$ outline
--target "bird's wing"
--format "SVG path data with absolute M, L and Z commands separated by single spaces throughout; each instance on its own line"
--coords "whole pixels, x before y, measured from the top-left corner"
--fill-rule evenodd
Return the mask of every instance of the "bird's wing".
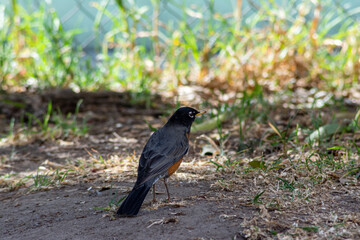
M 179 136 L 170 136 L 168 131 L 166 136 L 160 131 L 156 131 L 150 138 L 148 142 L 144 148 L 143 152 L 140 158 L 138 172 L 138 177 L 136 185 L 139 186 L 150 179 L 164 176 L 169 168 L 183 157 L 187 153 L 189 146 L 188 140 Z

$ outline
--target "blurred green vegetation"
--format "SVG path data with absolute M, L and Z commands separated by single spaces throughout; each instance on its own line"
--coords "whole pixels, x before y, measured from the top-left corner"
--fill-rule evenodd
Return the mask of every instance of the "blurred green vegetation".
M 217 181 L 213 186 L 229 191 L 237 191 L 251 197 L 249 203 L 279 211 L 294 210 L 301 202 L 301 209 L 308 209 L 308 202 L 323 201 L 324 189 L 340 187 L 351 196 L 360 179 L 360 113 L 358 102 L 345 103 L 345 94 L 335 95 L 336 91 L 359 89 L 360 57 L 360 23 L 356 18 L 360 13 L 360 8 L 347 9 L 335 0 L 288 0 L 288 4 L 279 6 L 274 0 L 259 0 L 259 5 L 249 0 L 252 11 L 242 12 L 244 1 L 238 0 L 233 13 L 222 15 L 215 10 L 214 0 L 205 1 L 208 12 L 198 6 L 187 6 L 169 0 L 178 10 L 176 24 L 163 22 L 158 18 L 162 0 L 151 0 L 152 8 L 137 6 L 133 0 L 106 0 L 91 3 L 97 11 L 94 28 L 98 33 L 103 19 L 111 19 L 112 26 L 103 39 L 98 36 L 96 58 L 92 59 L 74 39 L 81 30 L 65 31 L 57 12 L 44 2 L 36 11 L 30 11 L 14 0 L 7 7 L 0 3 L 0 91 L 39 91 L 50 88 L 70 88 L 76 91 L 95 91 L 99 90 L 132 91 L 130 105 L 143 98 L 149 107 L 151 92 L 172 91 L 183 85 L 200 86 L 215 91 L 204 91 L 199 109 L 209 110 L 204 118 L 197 119 L 190 132 L 198 134 L 192 145 L 201 147 L 201 154 L 213 156 L 190 162 L 193 168 L 199 162 L 211 162 L 218 174 L 212 174 Z M 8 129 L 0 131 L 0 145 L 12 150 L 0 156 L 0 167 L 9 169 L 22 161 L 35 161 L 23 155 L 14 146 L 47 141 L 59 147 L 59 152 L 50 151 L 53 155 L 70 150 L 60 146 L 79 145 L 73 140 L 81 139 L 103 150 L 103 157 L 95 148 L 88 152 L 91 160 L 71 157 L 61 170 L 41 167 L 26 176 L 8 171 L 0 177 L 0 187 L 13 191 L 22 186 L 32 186 L 36 189 L 53 185 L 67 184 L 67 180 L 85 178 L 90 173 L 105 171 L 97 176 L 107 175 L 113 167 L 117 177 L 120 169 L 135 169 L 139 145 L 132 142 L 132 138 L 137 138 L 145 132 L 136 121 L 117 122 L 120 118 L 130 117 L 115 108 L 105 108 L 106 104 L 122 105 L 123 101 L 105 101 L 100 97 L 104 111 L 92 113 L 92 103 L 82 114 L 80 107 L 82 100 L 77 102 L 74 114 L 57 107 L 55 101 L 47 103 L 47 111 L 42 113 L 38 109 L 26 108 L 30 104 L 10 98 L 1 101 L 14 108 L 0 116 L 10 116 Z M 111 195 L 108 206 L 99 209 L 109 211 L 123 200 Z M 109 156 L 113 145 L 115 150 L 130 153 L 126 158 Z M 317 222 L 309 222 L 309 226 L 301 227 L 308 232 L 318 232 Z M 157 130 L 150 117 L 144 113 L 144 123 L 153 131 Z M 120 15 L 108 10 L 109 2 L 115 2 Z M 174 107 L 162 110 L 166 117 L 173 113 Z M 272 229 L 266 230 L 274 236 L 278 233 Z M 182 104 L 178 96 L 175 109 Z M 117 138 L 113 141 L 109 138 L 111 132 Z M 256 181 L 261 184 L 255 186 L 247 183 Z M 191 98 L 190 103 L 195 105 L 200 103 Z M 111 117 L 98 117 L 106 113 Z M 132 131 L 136 127 L 143 133 Z M 126 145 L 121 145 L 122 137 Z M 128 149 L 135 150 L 132 155 Z
M 151 18 L 147 7 L 137 7 L 133 1 L 119 0 L 115 1 L 121 14 L 115 16 L 106 7 L 110 1 L 93 2 L 92 6 L 98 11 L 93 28 L 99 28 L 102 18 L 109 18 L 112 22 L 112 29 L 106 33 L 94 63 L 73 40 L 80 30 L 65 31 L 56 11 L 44 2 L 37 10 L 31 11 L 24 8 L 16 0 L 12 0 L 8 8 L 0 3 L 0 89 L 7 91 L 37 90 L 47 88 L 71 88 L 75 90 L 132 90 L 139 92 L 154 90 L 172 90 L 181 85 L 201 85 L 206 87 L 236 90 L 250 90 L 259 85 L 274 90 L 280 87 L 294 88 L 307 86 L 338 90 L 350 88 L 358 84 L 360 68 L 359 58 L 360 52 L 360 25 L 354 16 L 360 13 L 360 9 L 343 9 L 334 0 L 316 1 L 289 1 L 289 4 L 280 6 L 273 1 L 260 1 L 261 5 L 257 5 L 250 1 L 253 11 L 243 19 L 241 13 L 242 1 L 237 1 L 237 7 L 232 14 L 220 15 L 214 8 L 214 0 L 207 1 L 209 14 L 202 14 L 200 6 L 191 6 L 177 5 L 180 17 L 177 24 L 168 24 L 159 20 L 156 14 Z M 161 0 L 152 0 L 152 12 L 158 13 Z M 195 23 L 189 26 L 188 19 L 197 19 Z M 145 45 L 143 40 L 151 43 Z

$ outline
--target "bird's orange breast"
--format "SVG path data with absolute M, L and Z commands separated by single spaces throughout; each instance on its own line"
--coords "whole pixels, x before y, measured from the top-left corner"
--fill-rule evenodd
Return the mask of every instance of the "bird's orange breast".
M 175 172 L 179 167 L 181 163 L 183 158 L 181 158 L 181 159 L 171 166 L 168 170 L 168 176 L 171 176 L 174 172 L 175 174 Z

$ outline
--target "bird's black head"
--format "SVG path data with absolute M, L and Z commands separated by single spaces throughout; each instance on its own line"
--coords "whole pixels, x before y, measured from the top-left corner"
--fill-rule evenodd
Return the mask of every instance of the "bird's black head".
M 189 128 L 190 128 L 192 124 L 196 117 L 206 112 L 200 112 L 197 110 L 193 108 L 189 107 L 181 107 L 172 115 L 168 122 L 169 123 L 174 124 L 178 124 L 183 125 Z

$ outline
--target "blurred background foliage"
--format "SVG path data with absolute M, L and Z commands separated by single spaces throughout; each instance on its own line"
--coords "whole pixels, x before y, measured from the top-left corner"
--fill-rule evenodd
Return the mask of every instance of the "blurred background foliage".
M 144 1 L 124 0 L 72 1 L 78 11 L 83 12 L 93 18 L 90 50 L 87 39 L 77 37 L 85 31 L 75 21 L 72 29 L 64 29 L 63 20 L 50 1 L 24 1 L 11 0 L 0 3 L 0 89 L 7 92 L 32 90 L 36 91 L 51 88 L 70 88 L 75 91 L 88 90 L 113 90 L 118 91 L 129 90 L 137 92 L 172 91 L 183 85 L 201 86 L 222 91 L 234 91 L 253 90 L 259 86 L 272 92 L 285 88 L 291 90 L 298 87 L 334 90 L 354 89 L 358 87 L 360 67 L 360 24 L 359 20 L 360 4 L 345 4 L 341 1 L 331 0 L 276 1 L 272 0 L 243 0 L 231 1 L 231 11 L 226 13 L 219 11 L 220 2 L 212 0 L 199 1 L 190 5 L 185 1 L 164 1 L 158 0 Z M 68 12 L 72 11 L 72 7 L 68 5 Z

